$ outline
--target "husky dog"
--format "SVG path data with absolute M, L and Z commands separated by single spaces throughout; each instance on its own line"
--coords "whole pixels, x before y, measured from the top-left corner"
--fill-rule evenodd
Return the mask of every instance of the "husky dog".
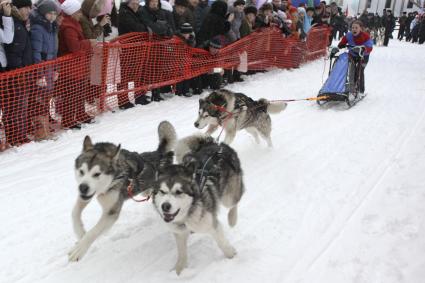
M 237 131 L 243 129 L 247 130 L 255 139 L 256 143 L 259 143 L 259 135 L 265 140 L 270 148 L 272 145 L 271 136 L 271 120 L 269 114 L 279 113 L 285 109 L 287 105 L 285 102 L 280 102 L 272 103 L 264 99 L 256 101 L 241 93 L 235 93 L 225 89 L 221 89 L 213 92 L 203 99 L 199 99 L 199 115 L 194 124 L 196 128 L 203 129 L 208 125 L 207 134 L 211 134 L 220 126 L 224 127 L 225 135 L 225 143 L 230 144 L 235 137 Z
M 125 150 L 111 143 L 97 143 L 93 145 L 89 136 L 85 137 L 82 153 L 78 156 L 75 162 L 75 173 L 78 186 L 78 197 L 72 212 L 73 228 L 78 240 L 76 244 L 68 254 L 70 261 L 78 261 L 84 256 L 90 246 L 100 234 L 110 228 L 118 218 L 124 201 L 129 198 L 127 188 L 131 185 L 134 194 L 143 193 L 149 188 L 156 179 L 160 162 L 173 164 L 173 153 L 168 152 L 173 148 L 176 141 L 176 134 L 172 125 L 168 121 L 163 121 L 158 125 L 159 145 L 156 151 L 139 154 Z M 86 233 L 81 217 L 83 210 L 95 195 L 102 208 L 102 214 L 96 225 Z
M 158 179 L 153 191 L 153 203 L 156 209 L 174 235 L 177 243 L 178 257 L 175 267 L 176 273 L 180 274 L 187 264 L 187 242 L 190 232 L 208 233 L 213 237 L 227 258 L 232 258 L 236 252 L 224 235 L 222 227 L 217 217 L 220 203 L 229 209 L 228 216 L 228 222 L 231 227 L 235 226 L 237 221 L 237 206 L 244 192 L 243 176 L 239 159 L 236 152 L 230 147 L 224 143 L 218 144 L 210 137 L 195 136 L 190 138 L 192 146 L 197 145 L 195 149 L 186 153 L 181 164 L 161 167 Z M 185 143 L 189 139 L 184 139 L 178 143 Z M 178 148 L 189 148 L 189 146 L 181 146 Z
M 376 45 L 378 46 L 382 46 L 383 44 L 384 39 L 385 35 L 385 28 L 376 28 L 371 31 L 371 36 L 374 40 Z

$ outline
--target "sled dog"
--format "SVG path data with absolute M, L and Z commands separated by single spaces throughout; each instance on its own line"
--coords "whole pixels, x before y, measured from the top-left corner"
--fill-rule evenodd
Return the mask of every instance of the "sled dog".
M 127 189 L 131 183 L 133 194 L 144 193 L 152 184 L 156 180 L 158 168 L 161 162 L 172 164 L 173 160 L 173 153 L 169 151 L 174 147 L 176 140 L 175 130 L 169 122 L 163 121 L 158 125 L 159 145 L 156 151 L 140 153 L 131 152 L 113 144 L 105 142 L 93 144 L 90 137 L 86 136 L 83 143 L 83 151 L 77 158 L 75 162 L 75 174 L 78 186 L 78 197 L 72 212 L 73 228 L 78 240 L 68 255 L 70 261 L 77 261 L 81 259 L 98 236 L 112 226 L 118 218 L 124 201 L 129 198 Z M 102 215 L 94 227 L 86 232 L 81 217 L 82 212 L 95 195 L 102 208 Z
M 231 258 L 236 254 L 236 250 L 231 246 L 224 234 L 222 226 L 217 217 L 218 210 L 221 203 L 228 209 L 228 223 L 232 228 L 237 222 L 237 206 L 244 192 L 243 174 L 237 153 L 227 144 L 214 142 L 213 137 L 199 136 L 192 136 L 179 141 L 180 146 L 175 148 L 185 149 L 185 154 L 180 151 L 179 156 L 184 155 L 181 164 L 161 167 L 158 179 L 153 189 L 153 203 L 161 218 L 166 222 L 169 229 L 173 232 L 177 245 L 178 257 L 175 270 L 178 276 L 187 264 L 187 240 L 191 232 L 211 234 L 226 257 Z M 192 145 L 181 145 L 188 142 Z
M 199 107 L 198 118 L 194 124 L 196 128 L 203 129 L 208 125 L 207 134 L 211 134 L 220 126 L 224 127 L 225 135 L 224 143 L 231 144 L 238 130 L 244 129 L 252 135 L 257 143 L 260 143 L 259 135 L 266 141 L 269 147 L 272 147 L 271 132 L 271 119 L 269 114 L 279 113 L 285 109 L 287 105 L 285 102 L 276 102 L 272 103 L 263 98 L 257 101 L 241 93 L 235 93 L 225 89 L 221 89 L 210 93 L 207 97 L 199 99 Z

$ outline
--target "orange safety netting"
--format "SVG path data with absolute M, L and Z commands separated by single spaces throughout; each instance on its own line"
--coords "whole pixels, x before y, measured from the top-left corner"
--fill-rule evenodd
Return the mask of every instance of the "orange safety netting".
M 77 53 L 61 57 L 57 59 L 8 72 L 0 73 L 0 151 L 6 144 L 15 145 L 45 137 L 46 131 L 51 131 L 51 125 L 55 124 L 57 128 L 68 128 L 90 120 L 94 116 L 128 102 L 152 89 L 170 85 L 210 72 L 213 68 L 259 70 L 264 70 L 272 68 L 296 68 L 303 62 L 316 59 L 326 54 L 326 48 L 328 44 L 329 30 L 325 28 L 313 28 L 309 33 L 306 42 L 283 37 L 278 29 L 266 29 L 256 32 L 221 49 L 218 54 L 212 55 L 205 50 L 190 47 L 177 37 L 161 38 L 145 33 L 132 33 L 121 36 L 110 42 L 103 43 L 91 53 Z

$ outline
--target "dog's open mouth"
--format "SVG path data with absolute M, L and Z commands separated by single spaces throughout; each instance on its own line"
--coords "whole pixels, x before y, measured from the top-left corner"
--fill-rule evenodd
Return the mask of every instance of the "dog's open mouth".
M 163 213 L 163 218 L 165 222 L 171 222 L 176 217 L 180 210 L 179 208 L 175 213 L 171 214 L 167 213 Z
M 89 200 L 94 196 L 94 192 L 92 195 L 81 195 L 80 193 L 80 197 L 84 200 Z

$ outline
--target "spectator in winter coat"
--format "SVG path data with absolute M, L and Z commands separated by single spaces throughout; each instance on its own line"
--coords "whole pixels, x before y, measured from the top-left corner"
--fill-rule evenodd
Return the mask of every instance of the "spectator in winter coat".
M 231 30 L 233 33 L 236 39 L 237 40 L 241 38 L 240 33 L 240 28 L 244 17 L 244 13 L 245 1 L 243 0 L 237 0 L 233 3 L 233 7 L 232 12 L 234 14 L 234 18 L 232 22 L 231 23 Z
M 313 18 L 308 16 L 306 11 L 305 8 L 301 7 L 298 7 L 298 11 L 300 20 L 302 22 L 303 26 L 303 30 L 306 35 L 310 30 L 311 28 L 312 19 Z
M 91 117 L 85 113 L 85 102 L 86 96 L 90 93 L 89 74 L 88 68 L 82 68 L 77 72 L 75 71 L 71 74 L 66 74 L 67 85 L 72 85 L 72 90 L 62 93 L 62 98 L 59 107 L 62 117 L 62 127 L 80 128 L 79 123 L 91 122 Z M 64 15 L 59 30 L 59 55 L 65 55 L 77 52 L 90 52 L 96 45 L 96 39 L 85 39 L 79 20 L 83 15 L 81 11 L 81 2 L 78 0 L 66 0 L 60 5 Z M 60 81 L 65 79 L 64 76 L 60 76 Z M 87 66 L 90 62 L 86 62 L 82 64 Z
M 84 37 L 87 39 L 96 39 L 103 34 L 104 28 L 106 25 L 110 25 L 110 19 L 109 15 L 105 15 L 101 17 L 100 21 L 94 26 L 92 19 L 98 16 L 101 11 L 100 7 L 97 5 L 103 1 L 89 0 L 83 0 L 81 7 L 82 16 L 79 20 L 83 33 Z
M 31 41 L 34 63 L 39 63 L 43 61 L 51 60 L 57 58 L 57 37 L 58 27 L 56 22 L 56 18 L 60 9 L 54 0 L 43 0 L 32 12 L 30 15 L 31 31 Z
M 203 77 L 204 88 L 208 88 L 215 90 L 220 89 L 223 83 L 223 79 L 224 71 L 222 68 L 215 68 L 212 70 L 207 74 Z M 219 51 L 222 47 L 221 41 L 219 36 L 217 36 L 208 41 L 208 47 L 206 47 L 206 48 L 213 57 L 218 56 Z
M 58 5 L 52 0 L 43 0 L 32 12 L 30 16 L 31 28 L 31 41 L 34 63 L 38 63 L 49 60 L 57 58 L 57 34 L 58 28 L 55 21 L 59 11 Z M 32 94 L 34 100 L 31 104 L 33 107 L 33 114 L 34 136 L 36 140 L 40 140 L 47 139 L 51 136 L 49 124 L 49 104 L 50 100 L 53 96 L 53 83 L 58 79 L 58 74 L 53 67 L 41 68 L 36 80 L 37 87 Z
M 280 22 L 278 18 L 273 13 L 273 8 L 272 4 L 268 3 L 264 3 L 259 10 L 259 12 L 256 21 L 256 26 L 257 28 L 270 27 L 274 26 L 278 27 L 280 26 Z
M 418 15 L 416 15 L 414 19 L 411 23 L 410 25 L 411 33 L 410 35 L 412 40 L 412 43 L 416 43 L 418 41 L 420 25 L 420 16 Z
M 419 44 L 423 44 L 425 41 L 425 14 L 422 14 L 419 28 L 418 35 L 418 42 Z
M 139 0 L 129 0 L 122 3 L 120 6 L 118 18 L 118 30 L 119 36 L 130 32 L 146 32 L 147 28 L 142 20 L 142 8 L 139 3 Z
M 121 3 L 118 16 L 118 33 L 121 35 L 132 32 L 147 32 L 147 28 L 142 20 L 142 8 L 139 3 L 139 0 L 128 0 L 125 2 Z M 139 86 L 135 85 L 141 80 L 138 77 L 133 80 L 129 80 L 134 77 L 134 72 L 137 68 L 141 68 L 139 62 L 135 61 L 132 55 L 133 51 L 132 48 L 123 48 L 120 56 L 122 77 L 123 82 L 119 85 L 119 89 L 129 89 L 132 84 L 131 88 Z M 134 106 L 129 100 L 128 92 L 118 94 L 118 102 L 120 109 L 127 109 Z M 135 103 L 138 104 L 145 105 L 150 103 L 144 92 L 135 94 Z
M 399 30 L 397 38 L 400 40 L 402 40 L 404 36 L 406 27 L 407 19 L 407 12 L 403 12 L 403 14 L 399 19 Z
M 30 141 L 27 136 L 28 132 L 28 99 L 29 93 L 16 86 L 23 86 L 22 81 L 11 79 L 8 83 L 5 99 L 8 103 L 3 106 L 3 121 L 5 128 L 5 132 L 8 139 L 8 143 L 12 145 L 18 145 Z M 28 66 L 33 64 L 31 43 L 29 30 L 27 24 L 32 5 L 31 0 L 15 0 L 11 3 L 18 9 L 12 9 L 12 15 L 14 23 L 14 34 L 13 41 L 9 44 L 4 45 L 7 61 L 7 70 L 12 70 L 23 67 Z M 32 84 L 34 79 L 27 75 L 24 77 L 26 82 Z
M 194 48 L 196 43 L 195 39 L 195 35 L 193 29 L 193 27 L 188 23 L 184 23 L 179 27 L 179 31 L 178 36 L 179 37 L 188 45 Z M 175 94 L 179 96 L 191 97 L 192 95 L 190 92 L 190 87 L 192 87 L 195 91 L 197 79 L 199 78 L 194 78 L 186 80 L 185 80 L 176 84 L 176 89 Z M 184 67 L 184 62 L 182 62 L 182 67 Z M 201 92 L 197 93 L 195 94 L 201 94 L 199 93 Z
M 183 25 L 185 23 L 189 23 L 192 27 L 194 22 L 193 15 L 193 14 L 188 7 L 189 4 L 188 4 L 187 0 L 175 0 L 173 11 L 173 13 L 175 25 L 177 29 Z
M 174 21 L 172 13 L 168 11 L 161 9 L 161 4 L 159 0 L 147 0 L 145 5 L 142 9 L 142 20 L 143 22 L 150 32 L 162 36 L 172 36 L 176 30 Z
M 4 49 L 3 44 L 8 44 L 13 41 L 14 33 L 14 24 L 11 15 L 12 6 L 9 0 L 5 1 L 0 0 L 0 73 L 4 71 L 7 65 L 7 61 L 6 56 Z M 7 143 L 7 139 L 4 128 L 0 121 L 0 152 L 11 146 Z M 3 95 L 6 95 L 7 90 L 3 89 L 0 92 L 0 111 L 4 112 L 3 107 L 4 109 L 3 102 Z
M 387 10 L 386 16 L 387 17 L 383 18 L 383 25 L 385 29 L 385 32 L 383 46 L 388 46 L 389 40 L 394 29 L 395 25 L 395 19 L 393 15 L 392 14 L 391 10 Z
M 0 0 L 0 14 L 0 51 L 0 73 L 5 69 L 7 65 L 7 61 L 6 56 L 4 49 L 3 44 L 9 44 L 13 41 L 14 33 L 14 24 L 11 15 L 12 8 L 11 4 L 8 0 L 4 1 Z
M 364 74 L 364 70 L 369 60 L 369 56 L 372 51 L 373 47 L 373 42 L 368 33 L 364 32 L 363 29 L 364 27 L 362 21 L 357 20 L 352 23 L 351 32 L 349 32 L 343 37 L 338 45 L 338 48 L 343 48 L 348 46 L 350 50 L 350 54 L 353 58 L 361 63 L 360 74 L 360 93 L 364 93 L 365 89 Z M 362 61 L 360 62 L 359 54 L 355 53 L 352 47 L 354 46 L 363 46 L 365 47 Z
M 188 0 L 188 11 L 193 19 L 193 21 L 192 25 L 194 29 L 195 34 L 198 34 L 199 31 L 202 23 L 206 16 L 208 12 L 210 7 L 208 5 L 208 0 Z
M 411 39 L 411 31 L 410 27 L 411 23 L 414 19 L 415 18 L 413 14 L 414 13 L 409 13 L 406 21 L 405 33 L 406 37 L 406 41 L 410 41 Z
M 240 34 L 241 38 L 242 38 L 250 34 L 255 28 L 255 22 L 257 15 L 257 11 L 256 7 L 252 6 L 249 6 L 244 8 L 244 14 L 245 16 L 241 23 L 240 32 Z
M 97 44 L 95 39 L 85 39 L 79 20 L 83 17 L 83 15 L 80 9 L 82 4 L 77 0 L 66 0 L 61 4 L 61 8 L 64 14 L 63 20 L 60 26 L 59 35 L 59 55 L 64 55 L 76 52 L 83 51 L 89 51 Z
M 157 0 L 147 0 L 145 5 L 142 9 L 142 19 L 143 23 L 148 27 L 149 32 L 161 36 L 172 36 L 176 31 L 172 12 L 166 11 L 161 8 L 161 2 Z M 148 73 L 154 70 L 154 66 L 157 70 L 166 69 L 165 62 L 158 62 L 157 58 L 163 55 L 165 51 L 165 46 L 158 43 L 152 51 L 151 56 L 153 62 L 146 62 L 146 72 Z M 164 99 L 160 95 L 161 90 L 157 88 L 152 90 L 152 95 L 151 100 L 158 102 Z M 169 87 L 167 87 L 168 92 Z
M 313 22 L 311 23 L 317 25 L 321 25 L 323 24 L 322 19 L 325 13 L 325 5 L 322 3 L 320 3 L 320 5 L 315 7 L 315 13 L 313 17 Z
M 211 6 L 210 10 L 203 21 L 199 32 L 197 35 L 197 45 L 203 48 L 205 48 L 210 40 L 214 37 L 220 35 L 224 36 L 230 30 L 231 26 L 231 22 L 233 19 L 232 15 L 230 19 L 226 19 L 227 10 L 228 8 L 226 3 L 222 1 L 215 1 Z
M 19 11 L 13 10 L 12 15 L 14 23 L 14 36 L 12 44 L 4 44 L 8 64 L 7 69 L 10 70 L 26 66 L 33 64 L 31 44 L 29 30 L 26 23 L 28 19 L 31 10 L 32 4 L 31 0 L 16 0 L 12 3 Z
M 299 19 L 299 14 L 297 8 L 293 7 L 292 6 L 289 10 L 292 22 L 291 26 L 292 36 L 293 38 L 303 40 L 306 38 L 306 35 L 304 31 L 303 24 Z

